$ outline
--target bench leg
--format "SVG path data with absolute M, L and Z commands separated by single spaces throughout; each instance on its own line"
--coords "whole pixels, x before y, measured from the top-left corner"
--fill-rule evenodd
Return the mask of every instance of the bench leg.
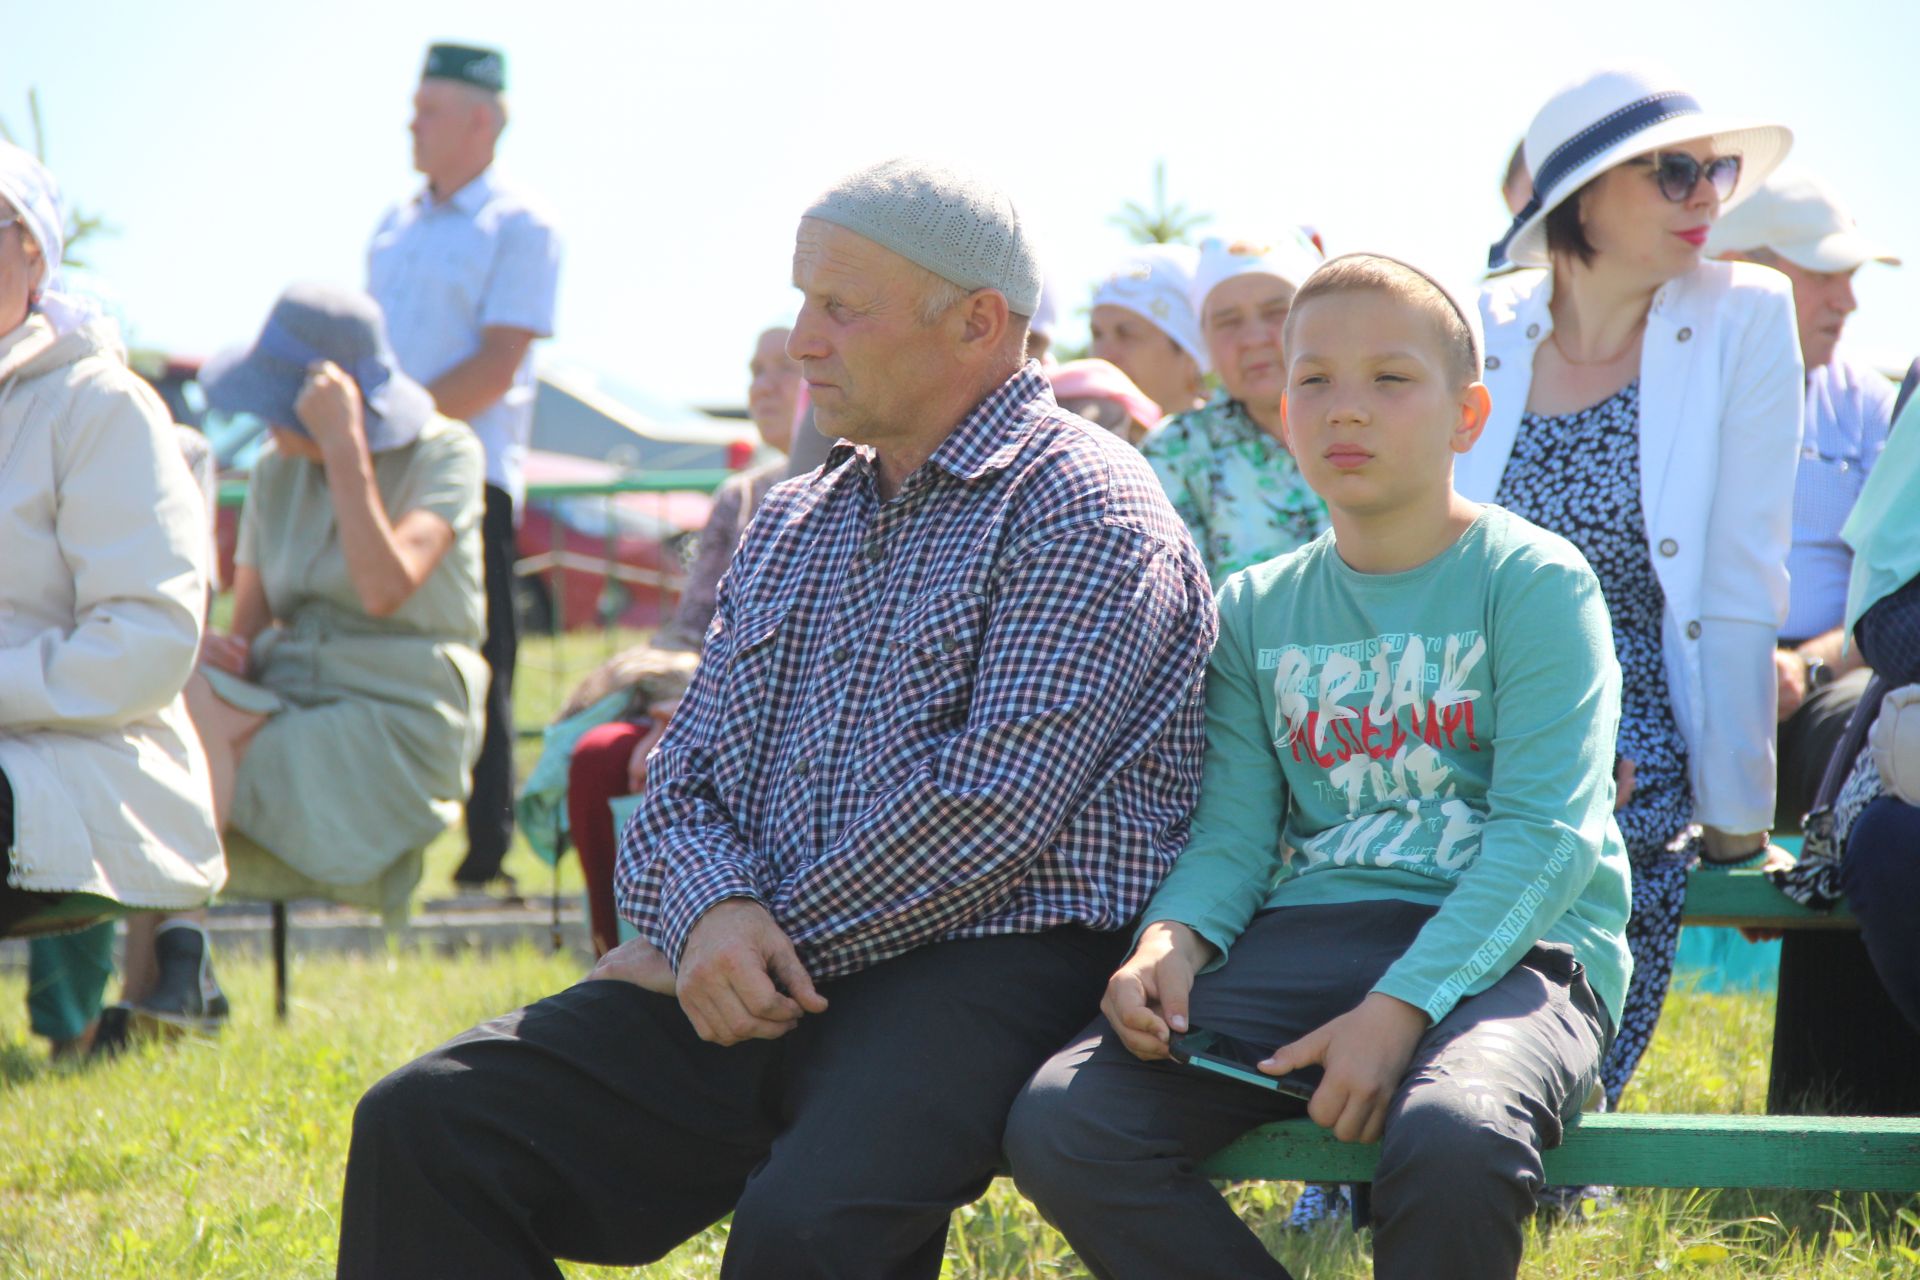
M 271 904 L 272 931 L 271 941 L 274 976 L 274 1008 L 276 1021 L 284 1022 L 287 1018 L 287 949 L 288 927 L 287 907 L 285 901 L 276 901 Z

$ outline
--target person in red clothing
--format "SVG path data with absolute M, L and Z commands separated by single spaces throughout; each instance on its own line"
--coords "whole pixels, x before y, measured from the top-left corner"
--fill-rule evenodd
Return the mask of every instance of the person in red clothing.
M 661 737 L 697 666 L 698 656 L 642 644 L 607 659 L 570 692 L 558 716 L 564 722 L 624 693 L 614 717 L 587 730 L 574 742 L 567 762 L 566 837 L 579 853 L 588 897 L 590 940 L 597 958 L 620 942 L 612 883 L 618 842 L 609 802 L 645 790 L 647 757 Z M 531 821 L 528 829 L 539 829 L 539 821 Z
M 579 856 L 587 888 L 591 944 L 596 958 L 610 950 L 620 941 L 612 887 L 617 843 L 610 803 L 616 797 L 638 793 L 645 789 L 647 757 L 659 740 L 680 700 L 676 692 L 669 701 L 651 702 L 637 720 L 616 720 L 589 730 L 579 741 L 569 764 L 567 800 L 571 837 Z

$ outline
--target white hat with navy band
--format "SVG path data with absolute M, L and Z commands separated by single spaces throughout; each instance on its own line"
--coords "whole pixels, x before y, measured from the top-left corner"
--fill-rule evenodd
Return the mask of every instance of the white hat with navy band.
M 1691 94 L 1673 87 L 1670 81 L 1641 72 L 1613 70 L 1596 73 L 1555 93 L 1539 111 L 1528 130 L 1523 147 L 1528 172 L 1533 176 L 1533 195 L 1489 254 L 1489 265 L 1548 266 L 1545 221 L 1548 214 L 1599 174 L 1631 158 L 1689 142 L 1710 138 L 1717 154 L 1739 154 L 1743 160 L 1735 189 L 1720 205 L 1725 211 L 1758 187 L 1791 149 L 1792 133 L 1782 125 L 1709 115 Z

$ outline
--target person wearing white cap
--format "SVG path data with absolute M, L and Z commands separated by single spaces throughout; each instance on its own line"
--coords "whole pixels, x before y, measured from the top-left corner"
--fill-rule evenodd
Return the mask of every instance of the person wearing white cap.
M 1170 417 L 1141 447 L 1189 529 L 1216 585 L 1231 573 L 1303 546 L 1326 528 L 1325 506 L 1301 477 L 1285 442 L 1280 413 L 1285 380 L 1281 332 L 1295 292 L 1320 262 L 1317 252 L 1304 234 L 1294 230 L 1273 244 L 1211 238 L 1203 242 L 1189 297 L 1222 387 L 1204 406 Z
M 1852 279 L 1867 262 L 1900 265 L 1893 252 L 1862 234 L 1829 186 L 1809 174 L 1784 165 L 1757 191 L 1713 226 L 1707 251 L 1725 259 L 1755 262 L 1777 269 L 1792 282 L 1806 382 L 1801 453 L 1793 500 L 1793 540 L 1787 563 L 1791 586 L 1788 612 L 1776 658 L 1779 692 L 1777 828 L 1798 829 L 1841 734 L 1870 677 L 1856 648 L 1846 645 L 1843 622 L 1852 555 L 1840 532 L 1869 474 L 1886 446 L 1896 393 L 1891 381 L 1837 349 L 1847 317 L 1857 308 Z
M 188 911 L 205 905 L 227 877 L 214 817 L 210 771 L 182 697 L 203 635 L 209 565 L 206 509 L 178 448 L 169 416 L 154 392 L 126 367 L 116 327 L 59 288 L 66 215 L 55 177 L 28 152 L 0 141 L 0 566 L 0 937 L 32 936 L 27 999 L 32 1029 L 66 1053 L 94 1044 L 114 948 L 113 915 Z M 183 922 L 171 928 L 159 979 L 198 978 L 206 940 L 196 924 Z M 132 985 L 129 998 L 149 995 L 153 982 Z M 174 964 L 176 940 L 195 953 Z
M 1202 683 L 1216 618 L 1204 567 L 1149 468 L 1123 440 L 1060 410 L 1024 342 L 1041 283 L 1029 235 L 1004 192 L 947 169 L 902 157 L 839 181 L 801 216 L 792 268 L 804 301 L 790 337 L 822 429 L 838 440 L 823 467 L 766 495 L 723 581 L 697 674 L 650 758 L 645 798 L 620 838 L 617 907 L 640 935 L 606 954 L 590 980 L 470 1032 L 377 1083 L 357 1108 L 341 1217 L 338 1276 L 555 1276 L 555 1256 L 640 1266 L 731 1213 L 723 1270 L 730 1277 L 935 1279 L 953 1210 L 985 1192 L 999 1163 L 1006 1111 L 1034 1069 L 1084 1024 L 1139 912 L 1183 844 L 1204 754 Z
M 1526 268 L 1488 280 L 1481 294 L 1493 410 L 1480 444 L 1459 463 L 1459 489 L 1471 499 L 1494 501 L 1574 541 L 1599 574 L 1625 679 L 1618 752 L 1619 821 L 1633 864 L 1632 985 L 1602 1076 L 1610 1099 L 1617 1101 L 1652 1033 L 1669 982 L 1689 863 L 1740 867 L 1785 859 L 1768 844 L 1774 816 L 1774 644 L 1787 607 L 1786 554 L 1803 390 L 1788 282 L 1762 267 L 1705 260 L 1702 252 L 1714 221 L 1763 183 L 1792 143 L 1785 127 L 1714 117 L 1666 78 L 1606 70 L 1550 97 L 1528 128 L 1523 150 L 1533 192 L 1488 262 Z M 1696 822 L 1704 837 L 1681 842 Z
M 1091 357 L 1114 365 L 1167 414 L 1198 408 L 1204 403 L 1204 376 L 1209 368 L 1206 345 L 1193 310 L 1190 294 L 1199 254 L 1191 246 L 1168 244 L 1136 247 L 1094 290 L 1090 315 Z

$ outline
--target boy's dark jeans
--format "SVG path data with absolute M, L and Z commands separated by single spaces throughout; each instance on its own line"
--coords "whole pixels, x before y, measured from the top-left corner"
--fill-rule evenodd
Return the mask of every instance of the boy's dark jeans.
M 1539 1152 L 1555 1145 L 1596 1084 L 1607 1020 L 1569 949 L 1542 944 L 1489 990 L 1462 1001 L 1424 1036 L 1389 1113 L 1372 1200 L 1376 1276 L 1382 1280 L 1502 1277 L 1518 1273 L 1525 1222 L 1544 1183 Z M 1304 1114 L 1302 1102 L 1177 1065 L 1139 1061 L 1098 1021 L 1041 1069 L 1013 1109 L 1006 1145 L 1017 1183 L 1069 1240 L 1089 1268 L 1099 1277 L 1286 1277 L 1288 1273 L 1239 1220 L 1195 1164 L 1257 1124 Z M 1357 1006 L 1434 911 L 1398 901 L 1280 908 L 1257 916 L 1221 968 L 1198 979 L 1190 1003 L 1191 1023 L 1266 1047 L 1288 1042 Z

